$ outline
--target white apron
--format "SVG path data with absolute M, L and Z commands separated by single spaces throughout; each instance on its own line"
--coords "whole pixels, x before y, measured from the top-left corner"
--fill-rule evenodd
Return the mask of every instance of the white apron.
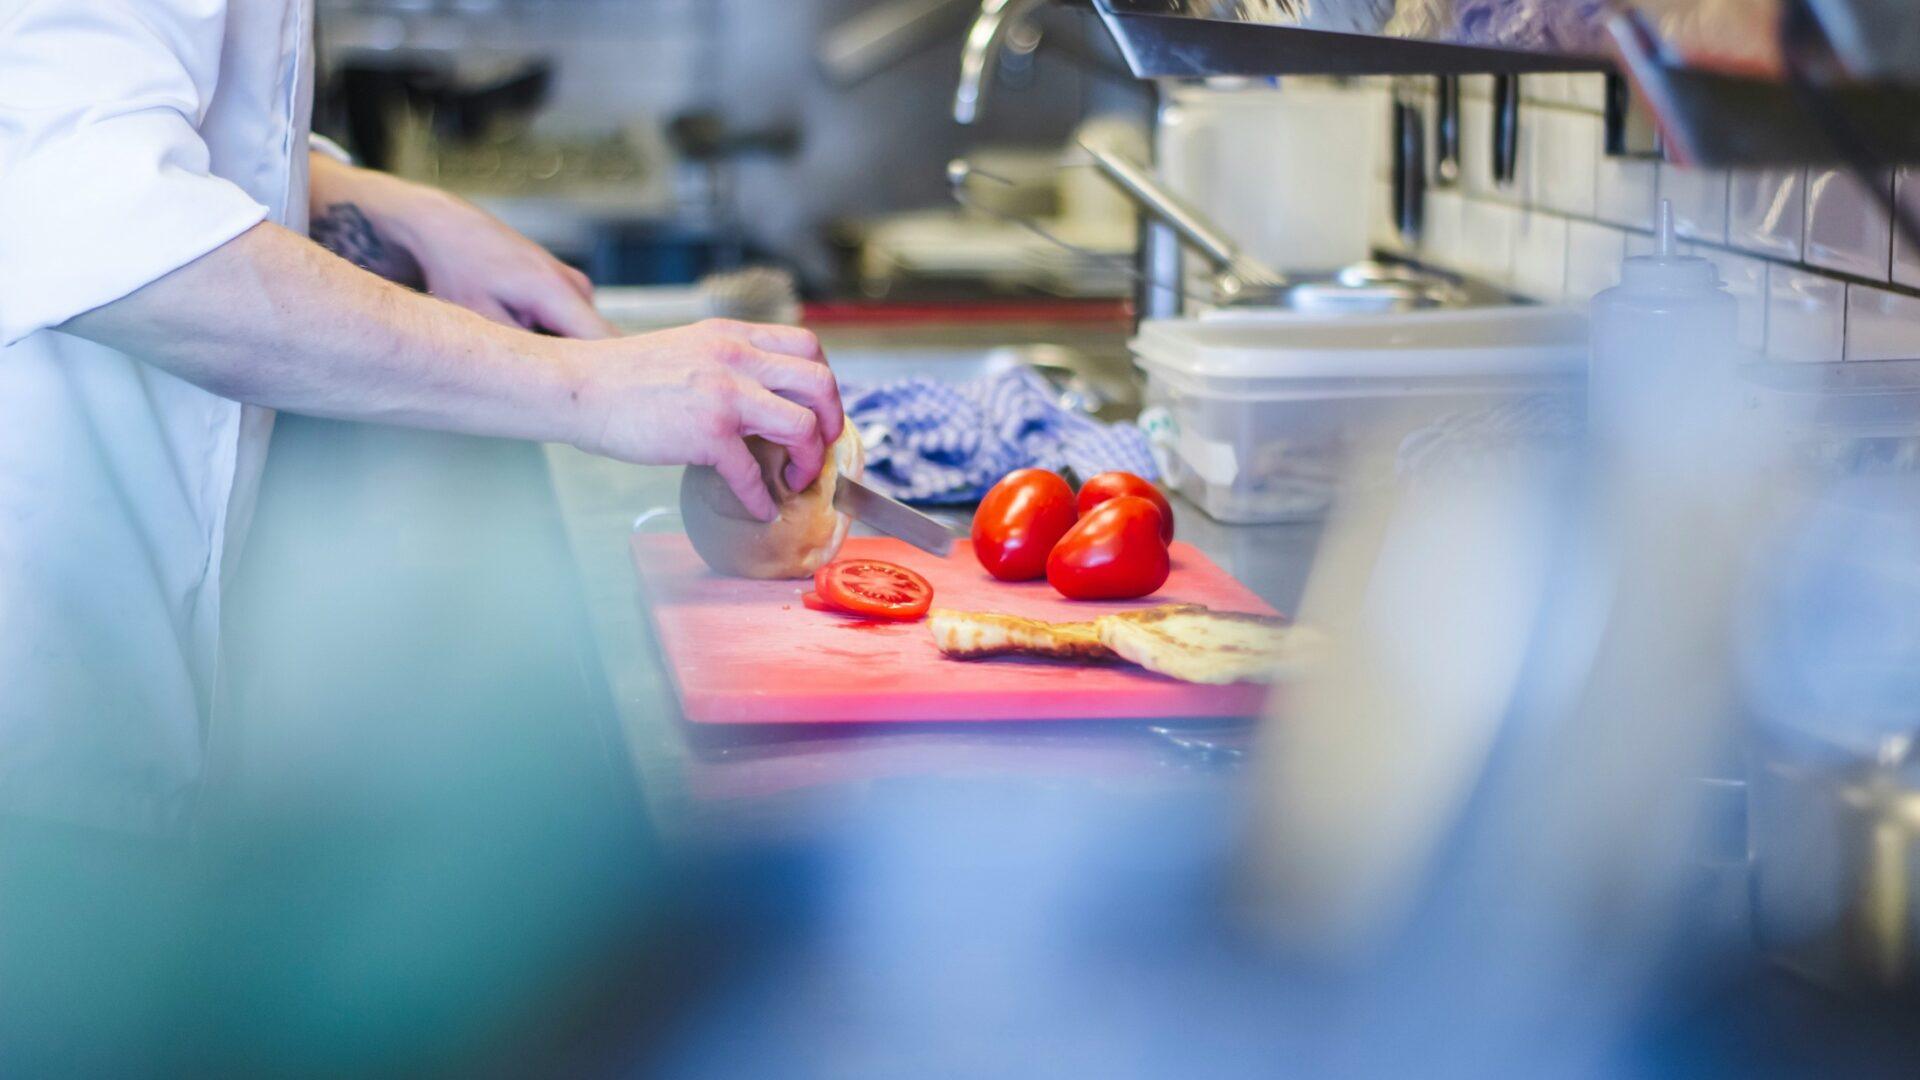
M 53 329 L 69 318 L 126 294 L 217 247 L 266 218 L 305 232 L 312 0 L 0 0 L 0 814 L 22 813 L 117 829 L 166 830 L 180 822 L 200 777 L 219 647 L 221 574 L 245 532 L 272 414 L 215 396 L 131 357 Z

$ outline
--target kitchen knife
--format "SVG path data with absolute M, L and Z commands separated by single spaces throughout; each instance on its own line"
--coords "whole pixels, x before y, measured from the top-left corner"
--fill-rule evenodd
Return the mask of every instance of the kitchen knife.
M 833 501 L 838 510 L 869 526 L 937 556 L 945 557 L 951 549 L 955 534 L 947 525 L 883 494 L 859 481 L 841 475 L 837 479 Z

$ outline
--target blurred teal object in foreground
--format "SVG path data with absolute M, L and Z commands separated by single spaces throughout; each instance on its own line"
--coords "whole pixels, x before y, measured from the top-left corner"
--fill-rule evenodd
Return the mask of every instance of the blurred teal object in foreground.
M 664 865 L 633 788 L 537 447 L 282 417 L 246 562 L 228 603 L 226 680 L 209 737 L 215 767 L 193 836 L 162 839 L 114 837 L 12 824 L 1 837 L 0 1072 L 9 1075 L 398 1075 L 500 1073 L 565 1059 L 626 979 L 649 975 L 648 938 L 665 896 Z

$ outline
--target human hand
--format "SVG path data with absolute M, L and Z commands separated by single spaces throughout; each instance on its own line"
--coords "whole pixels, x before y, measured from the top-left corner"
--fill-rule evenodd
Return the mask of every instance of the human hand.
M 791 457 L 784 480 L 796 492 L 810 485 L 822 470 L 827 450 L 840 435 L 845 420 L 834 376 L 825 361 L 817 337 L 801 328 L 715 320 L 649 334 L 569 345 L 574 364 L 574 399 L 579 409 L 572 442 L 590 452 L 641 464 L 691 464 L 713 466 L 748 510 L 763 520 L 772 520 L 778 511 L 745 438 L 755 435 L 785 447 Z
M 611 338 L 618 331 L 595 311 L 589 279 L 469 201 L 440 191 L 315 155 L 312 159 L 312 237 L 323 246 L 384 277 L 416 287 L 500 323 L 582 339 Z

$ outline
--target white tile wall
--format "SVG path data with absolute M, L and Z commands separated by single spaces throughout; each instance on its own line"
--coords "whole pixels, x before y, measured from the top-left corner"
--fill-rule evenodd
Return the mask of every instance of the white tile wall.
M 1700 170 L 1642 160 L 1608 158 L 1602 151 L 1603 78 L 1581 76 L 1524 78 L 1518 182 L 1500 187 L 1491 182 L 1491 79 L 1463 78 L 1462 182 L 1454 188 L 1428 190 L 1425 232 L 1416 245 L 1399 236 L 1392 226 L 1389 187 L 1376 184 L 1374 241 L 1382 251 L 1399 252 L 1548 301 L 1582 303 L 1615 283 L 1622 257 L 1651 253 L 1658 197 L 1673 198 L 1683 249 L 1711 260 L 1739 306 L 1739 342 L 1772 360 L 1821 362 L 1920 357 L 1920 252 L 1895 239 L 1883 212 L 1843 175 L 1826 169 Z M 1920 212 L 1920 168 L 1887 179 L 1895 195 Z
M 1659 196 L 1672 202 L 1675 230 L 1682 238 L 1720 244 L 1725 242 L 1728 204 L 1728 175 L 1724 170 L 1697 169 L 1662 163 L 1659 169 Z
M 1423 257 L 1440 265 L 1451 267 L 1457 264 L 1457 256 L 1463 245 L 1462 217 L 1465 200 L 1459 193 L 1448 191 L 1435 192 L 1430 191 L 1426 199 L 1422 230 L 1417 246 Z
M 1891 225 L 1874 194 L 1842 169 L 1822 169 L 1809 172 L 1804 249 L 1805 261 L 1815 266 L 1881 281 L 1890 281 Z M 1890 175 L 1879 182 L 1892 185 Z
M 1920 253 L 1901 235 L 1895 234 L 1894 242 L 1893 280 L 1901 285 L 1920 288 Z M 1909 218 L 1920 218 L 1920 171 L 1913 168 L 1903 168 L 1896 174 L 1897 195 Z
M 1618 283 L 1620 262 L 1625 258 L 1627 233 L 1606 225 L 1576 220 L 1568 224 L 1565 280 L 1562 297 L 1571 301 L 1585 302 L 1598 292 Z
M 1567 104 L 1571 93 L 1567 73 L 1540 73 L 1521 76 L 1522 100 L 1551 104 Z
M 1514 247 L 1521 211 L 1513 207 L 1479 200 L 1467 200 L 1462 207 L 1462 235 L 1455 262 L 1460 271 L 1495 283 L 1506 284 L 1511 281 Z
M 1369 243 L 1374 249 L 1395 252 L 1403 250 L 1403 240 L 1398 230 L 1393 185 L 1390 181 L 1376 180 L 1374 184 L 1375 191 L 1369 229 Z
M 1613 225 L 1650 231 L 1655 227 L 1658 190 L 1658 166 L 1654 161 L 1600 155 L 1597 166 L 1595 217 L 1599 220 Z
M 1565 286 L 1569 247 L 1569 225 L 1567 217 L 1536 211 L 1520 212 L 1515 236 L 1512 275 L 1512 287 L 1527 295 L 1551 298 L 1562 297 Z
M 1595 213 L 1597 162 L 1604 138 L 1602 118 L 1587 113 L 1564 110 L 1540 110 L 1529 151 L 1533 196 L 1529 202 L 1569 216 L 1590 217 Z
M 1731 174 L 1728 216 L 1728 240 L 1731 245 L 1755 253 L 1787 261 L 1797 261 L 1801 258 L 1805 211 L 1806 169 L 1757 169 L 1736 171 Z
M 1493 108 L 1490 100 L 1465 98 L 1464 86 L 1461 109 L 1461 163 L 1462 183 L 1468 192 L 1478 195 L 1501 197 L 1501 193 L 1493 178 L 1492 157 Z
M 1578 107 L 1597 113 L 1603 112 L 1605 107 L 1606 85 L 1606 75 L 1598 73 L 1579 73 L 1568 76 L 1570 95 L 1570 103 Z
M 1781 266 L 1769 275 L 1766 354 L 1770 359 L 1789 361 L 1835 362 L 1843 359 L 1846 306 L 1844 282 L 1809 272 L 1794 270 Z
M 1848 286 L 1845 360 L 1920 359 L 1920 297 L 1855 284 Z

